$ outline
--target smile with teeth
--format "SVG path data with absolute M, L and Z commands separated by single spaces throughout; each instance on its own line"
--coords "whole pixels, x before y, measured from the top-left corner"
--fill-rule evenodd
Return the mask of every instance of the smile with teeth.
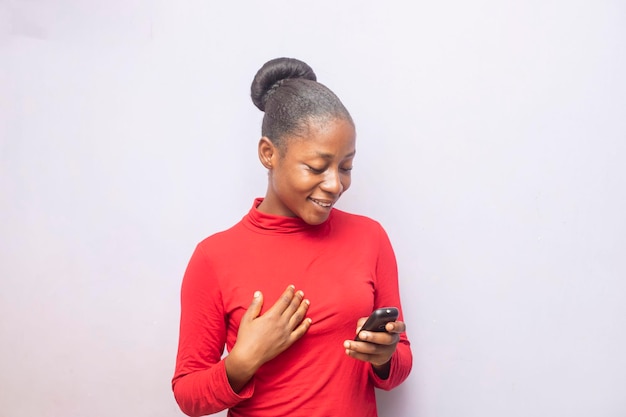
M 332 203 L 328 202 L 326 202 L 314 199 L 315 198 L 308 198 L 312 201 L 322 207 L 327 208 L 331 207 L 332 205 Z

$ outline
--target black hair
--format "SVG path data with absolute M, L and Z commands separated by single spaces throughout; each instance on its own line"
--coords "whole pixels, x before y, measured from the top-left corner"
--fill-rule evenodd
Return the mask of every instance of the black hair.
M 284 149 L 285 143 L 285 135 L 305 137 L 310 122 L 324 122 L 340 118 L 354 124 L 349 113 L 336 95 L 324 85 L 316 81 L 316 76 L 311 67 L 302 61 L 292 58 L 276 58 L 265 63 L 257 72 L 251 86 L 251 98 L 256 107 L 265 112 L 262 125 L 262 135 L 269 138 L 279 149 Z

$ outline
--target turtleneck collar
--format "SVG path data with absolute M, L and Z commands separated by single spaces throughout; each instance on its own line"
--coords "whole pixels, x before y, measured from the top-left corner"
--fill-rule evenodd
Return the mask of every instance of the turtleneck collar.
M 282 216 L 260 212 L 257 208 L 263 200 L 263 198 L 256 198 L 250 210 L 243 220 L 245 225 L 251 229 L 260 233 L 274 234 L 287 233 L 295 233 L 307 231 L 320 231 L 326 228 L 328 223 L 328 219 L 323 223 L 319 225 L 312 225 L 308 224 L 299 217 L 292 217 Z M 329 218 L 332 216 L 333 212 L 331 211 Z

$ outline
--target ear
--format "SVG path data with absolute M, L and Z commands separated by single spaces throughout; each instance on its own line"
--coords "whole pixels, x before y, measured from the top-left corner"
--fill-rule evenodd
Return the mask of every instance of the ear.
M 259 141 L 258 148 L 258 153 L 259 159 L 263 166 L 268 169 L 272 169 L 278 155 L 277 149 L 270 139 L 266 137 L 262 137 Z

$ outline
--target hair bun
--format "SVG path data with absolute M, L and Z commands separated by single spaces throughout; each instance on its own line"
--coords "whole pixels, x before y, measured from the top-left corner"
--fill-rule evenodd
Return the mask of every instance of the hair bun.
M 312 68 L 307 64 L 297 59 L 291 58 L 275 58 L 265 63 L 258 71 L 255 76 L 251 86 L 251 98 L 256 107 L 264 111 L 267 100 L 274 90 L 280 86 L 284 80 L 289 79 L 301 78 L 316 81 L 316 76 Z

